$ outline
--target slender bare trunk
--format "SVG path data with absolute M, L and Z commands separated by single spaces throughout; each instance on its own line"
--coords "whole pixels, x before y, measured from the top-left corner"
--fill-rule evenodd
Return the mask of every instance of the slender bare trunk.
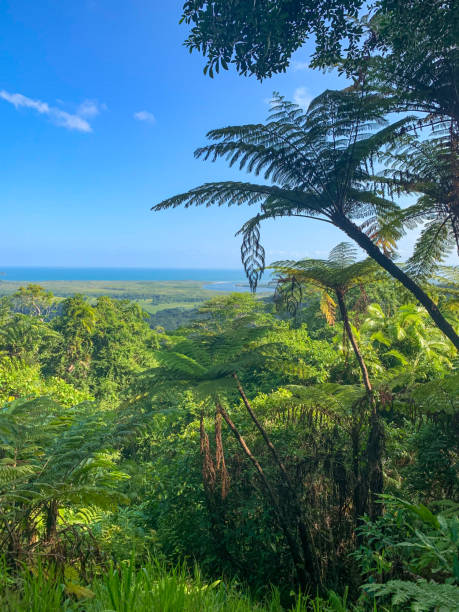
M 233 373 L 233 378 L 235 379 L 238 391 L 249 414 L 264 439 L 278 466 L 284 477 L 291 493 L 295 496 L 296 494 L 287 471 L 268 435 L 266 431 L 263 427 L 254 413 L 249 401 L 248 400 L 236 373 Z
M 298 527 L 301 542 L 305 561 L 309 568 L 311 573 L 319 583 L 320 581 L 320 573 L 316 557 L 313 552 L 314 546 L 313 537 L 310 528 L 304 523 L 301 503 L 288 473 L 277 451 L 264 428 L 256 416 L 246 395 L 236 373 L 233 374 L 239 393 L 249 414 L 263 438 L 282 474 L 284 478 L 293 501 L 297 517 Z
M 365 362 L 352 332 L 347 309 L 342 291 L 336 290 L 336 294 L 345 330 L 350 341 L 361 370 L 364 384 L 369 398 L 371 413 L 367 446 L 367 475 L 362 482 L 358 482 L 354 498 L 356 516 L 363 514 L 367 506 L 372 519 L 381 513 L 382 505 L 379 501 L 379 497 L 383 492 L 384 483 L 383 479 L 382 460 L 384 452 L 384 427 L 377 410 L 376 402 L 372 393 L 372 388 Z M 356 460 L 356 440 L 353 441 L 354 464 Z M 359 471 L 354 465 L 354 472 Z
M 258 461 L 252 453 L 247 444 L 228 414 L 220 404 L 218 408 L 223 418 L 234 435 L 245 454 L 254 466 L 263 485 L 266 490 L 271 501 L 278 521 L 288 545 L 295 568 L 301 589 L 305 591 L 310 581 L 310 574 L 306 569 L 294 539 L 291 534 L 282 509 L 277 499 L 273 489 L 265 474 L 263 469 Z
M 369 395 L 372 393 L 372 386 L 370 382 L 368 372 L 363 358 L 354 336 L 349 320 L 347 308 L 344 299 L 343 291 L 337 290 L 335 291 L 344 327 L 351 344 L 359 365 L 362 374 L 364 385 Z

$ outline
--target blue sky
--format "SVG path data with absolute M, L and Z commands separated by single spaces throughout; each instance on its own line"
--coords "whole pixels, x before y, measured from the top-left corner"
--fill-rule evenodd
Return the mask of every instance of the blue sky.
M 3 0 L 0 28 L 0 120 L 3 134 L 0 143 L 0 173 L 3 215 L 0 266 L 114 266 L 239 268 L 239 239 L 233 236 L 251 212 L 247 208 L 175 210 L 152 214 L 149 207 L 164 198 L 207 181 L 246 178 L 234 169 L 193 159 L 193 150 L 204 143 L 206 131 L 220 126 L 265 120 L 268 109 L 267 101 L 274 90 L 302 103 L 328 87 L 341 87 L 344 82 L 333 75 L 307 69 L 307 47 L 296 55 L 288 72 L 261 83 L 252 78 L 239 77 L 233 70 L 212 80 L 203 75 L 204 58 L 196 54 L 190 55 L 182 44 L 188 29 L 179 23 L 182 2 L 173 0 L 82 0 L 75 2 L 56 0 Z M 341 233 L 326 224 L 297 220 L 283 220 L 264 225 L 263 239 L 268 261 L 286 257 L 324 257 L 333 245 L 344 239 Z

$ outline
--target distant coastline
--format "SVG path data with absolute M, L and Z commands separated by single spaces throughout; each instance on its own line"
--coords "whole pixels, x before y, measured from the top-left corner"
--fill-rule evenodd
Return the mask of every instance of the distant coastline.
M 211 283 L 216 282 L 222 283 L 229 282 L 246 282 L 244 271 L 240 269 L 230 269 L 154 268 L 124 268 L 120 267 L 114 268 L 103 267 L 83 268 L 47 267 L 6 267 L 0 267 L 0 281 L 40 282 L 51 281 L 194 281 Z

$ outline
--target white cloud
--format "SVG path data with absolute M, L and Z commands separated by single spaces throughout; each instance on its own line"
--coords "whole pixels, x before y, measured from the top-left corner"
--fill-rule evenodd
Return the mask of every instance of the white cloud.
M 92 132 L 91 125 L 83 118 L 77 115 L 68 113 L 64 111 L 57 109 L 52 109 L 50 114 L 51 118 L 57 126 L 64 127 L 70 130 L 75 130 L 83 132 Z
M 36 110 L 40 113 L 44 113 L 46 114 L 50 112 L 50 108 L 47 103 L 44 103 L 40 101 L 31 99 L 23 95 L 18 93 L 12 94 L 4 90 L 0 90 L 0 97 L 14 105 L 16 108 L 23 107 L 32 108 Z
M 70 130 L 74 130 L 84 132 L 91 132 L 92 128 L 88 121 L 80 113 L 72 114 L 55 107 L 49 106 L 48 103 L 33 99 L 18 93 L 13 94 L 1 89 L 0 94 L 0 98 L 14 105 L 16 109 L 21 108 L 27 108 L 32 109 L 40 114 L 48 116 L 52 122 L 59 126 Z
M 294 61 L 292 63 L 292 67 L 293 71 L 297 71 L 306 70 L 310 67 L 309 66 L 308 62 L 304 62 Z
M 156 119 L 155 117 L 151 112 L 144 110 L 136 112 L 135 112 L 133 116 L 137 120 L 152 124 L 156 123 Z
M 312 96 L 309 93 L 306 87 L 298 87 L 294 92 L 293 100 L 297 105 L 306 110 L 312 100 Z
M 78 108 L 77 112 L 77 116 L 89 118 L 99 115 L 101 111 L 106 110 L 106 104 L 99 105 L 98 101 L 89 100 L 85 100 Z

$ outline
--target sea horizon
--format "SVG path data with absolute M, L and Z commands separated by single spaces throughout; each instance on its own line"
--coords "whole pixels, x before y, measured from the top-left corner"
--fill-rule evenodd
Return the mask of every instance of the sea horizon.
M 242 269 L 217 268 L 158 268 L 136 267 L 95 267 L 39 266 L 5 266 L 0 268 L 0 283 L 9 281 L 20 282 L 74 281 L 192 281 L 212 283 L 242 282 L 246 283 L 247 279 Z M 269 273 L 266 273 L 265 279 L 269 280 Z

